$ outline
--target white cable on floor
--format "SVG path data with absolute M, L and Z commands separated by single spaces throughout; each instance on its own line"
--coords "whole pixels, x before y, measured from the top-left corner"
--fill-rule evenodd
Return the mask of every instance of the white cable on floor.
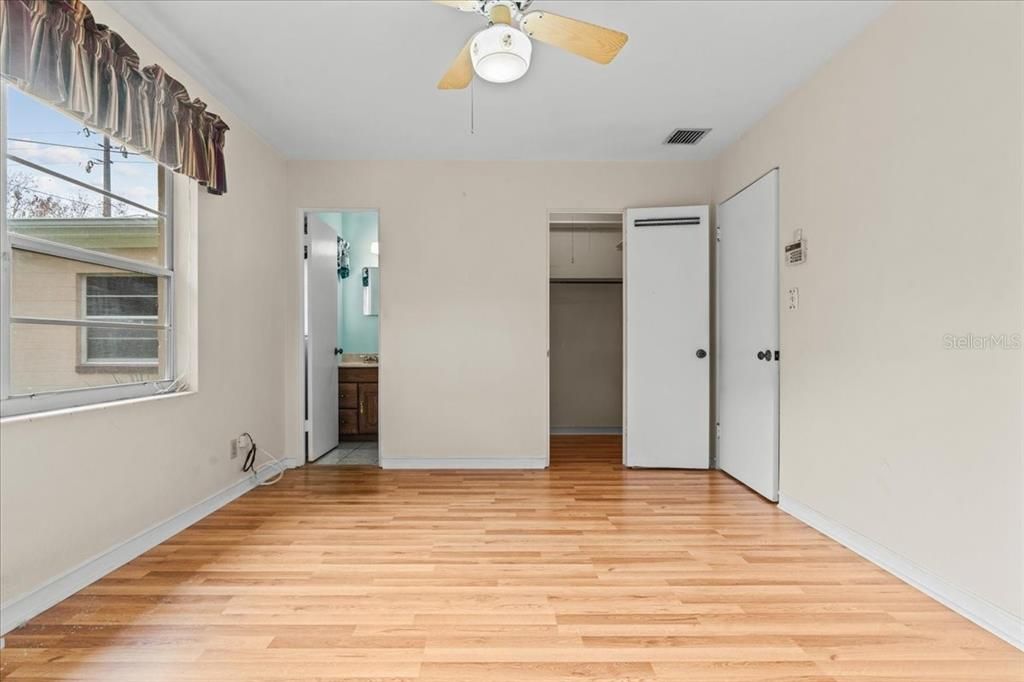
M 286 468 L 284 464 L 275 456 L 271 453 L 257 446 L 253 437 L 247 432 L 243 432 L 238 439 L 245 438 L 249 443 L 245 460 L 243 464 L 243 471 L 250 471 L 257 485 L 263 486 L 272 485 L 276 483 L 282 479 Z M 269 468 L 277 467 L 277 475 L 265 481 L 260 481 L 259 476 Z M 268 457 L 271 462 L 257 468 L 255 460 L 257 453 L 262 453 Z
M 257 447 L 256 451 L 262 453 L 273 461 L 257 469 L 254 469 L 253 474 L 257 481 L 258 485 L 263 486 L 273 485 L 282 479 L 286 468 L 284 464 L 272 454 L 261 448 Z M 278 471 L 274 477 L 261 482 L 258 477 L 261 472 L 273 467 L 277 467 Z

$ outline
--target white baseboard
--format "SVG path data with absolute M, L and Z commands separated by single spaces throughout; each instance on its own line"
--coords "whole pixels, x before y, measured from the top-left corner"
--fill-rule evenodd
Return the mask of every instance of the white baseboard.
M 550 430 L 551 435 L 620 435 L 624 432 L 621 427 L 551 427 Z
M 473 458 L 447 457 L 437 458 L 392 457 L 381 457 L 380 463 L 381 469 L 545 469 L 548 465 L 547 456 L 533 457 Z
M 187 509 L 92 558 L 29 593 L 0 604 L 0 635 L 7 633 L 185 529 L 257 486 L 251 475 L 242 479 Z M 265 480 L 277 473 L 277 468 L 264 466 L 258 473 L 259 480 Z M 290 457 L 280 461 L 287 468 L 298 467 L 298 462 Z
M 954 585 L 947 580 L 931 573 L 889 549 L 851 529 L 826 517 L 815 510 L 792 498 L 780 493 L 779 508 L 863 557 L 964 617 L 1019 649 L 1024 650 L 1024 620 L 1008 612 L 1000 607 Z

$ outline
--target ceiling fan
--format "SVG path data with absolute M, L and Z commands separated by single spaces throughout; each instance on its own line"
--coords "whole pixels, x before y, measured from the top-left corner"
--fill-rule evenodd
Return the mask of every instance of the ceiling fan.
M 512 82 L 522 77 L 529 68 L 532 52 L 531 38 L 550 44 L 599 63 L 606 64 L 613 60 L 628 40 L 625 33 L 540 10 L 524 13 L 534 0 L 433 0 L 437 3 L 463 11 L 481 14 L 489 20 L 489 26 L 473 35 L 459 53 L 451 67 L 438 83 L 438 89 L 463 89 L 469 85 L 475 73 L 486 81 L 497 83 Z

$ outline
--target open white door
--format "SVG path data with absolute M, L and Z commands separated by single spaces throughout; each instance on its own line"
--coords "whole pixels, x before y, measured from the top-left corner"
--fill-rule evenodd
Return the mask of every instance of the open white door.
M 718 344 L 718 379 L 719 467 L 769 500 L 778 500 L 779 458 L 779 328 L 778 171 L 774 170 L 719 206 L 717 216 L 720 233 L 717 276 L 719 305 Z
M 710 360 L 708 356 L 710 313 L 709 288 L 709 235 L 707 206 L 627 209 L 624 246 L 625 346 L 625 400 L 624 455 L 627 467 L 696 468 L 707 469 L 710 461 Z
M 312 462 L 339 445 L 338 361 L 335 352 L 338 330 L 337 232 L 324 222 L 312 215 L 306 217 L 307 242 L 307 324 L 308 336 L 306 364 L 307 378 L 307 401 L 309 425 L 307 461 Z

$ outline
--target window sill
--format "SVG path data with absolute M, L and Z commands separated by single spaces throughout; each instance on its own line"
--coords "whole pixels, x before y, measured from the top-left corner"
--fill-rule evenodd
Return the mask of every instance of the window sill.
M 168 400 L 196 395 L 199 391 L 193 390 L 123 399 L 99 403 L 50 410 L 18 415 L 13 415 L 0 418 L 0 425 L 7 425 L 33 421 L 39 419 L 45 419 L 119 407 L 143 403 Z
M 76 365 L 75 371 L 79 374 L 111 374 L 124 373 L 147 374 L 159 374 L 159 367 L 155 365 L 108 364 L 110 365 L 87 363 Z

